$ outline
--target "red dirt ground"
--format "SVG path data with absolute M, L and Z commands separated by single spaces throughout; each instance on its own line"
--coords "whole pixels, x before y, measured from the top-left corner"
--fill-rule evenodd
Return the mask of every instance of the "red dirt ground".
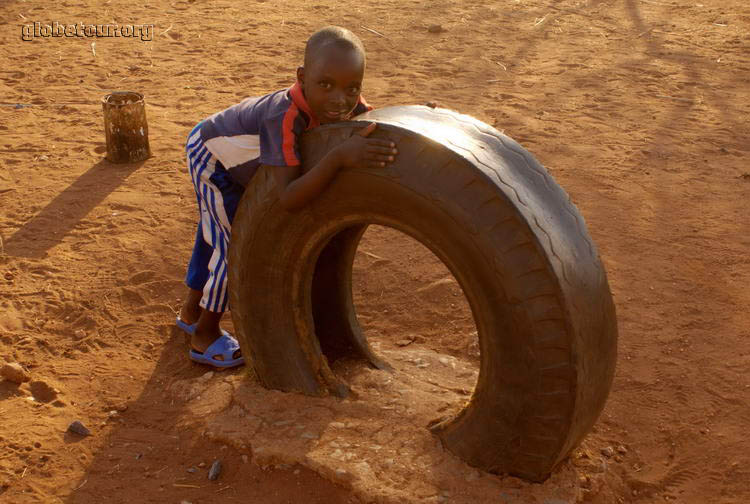
M 184 418 L 195 413 L 193 401 L 175 392 L 175 383 L 231 384 L 228 399 L 276 397 L 236 372 L 201 379 L 207 370 L 188 361 L 186 339 L 171 327 L 185 290 L 182 281 L 193 238 L 197 212 L 184 160 L 184 139 L 195 122 L 241 99 L 291 85 L 307 36 L 326 23 L 349 27 L 363 39 L 369 54 L 365 96 L 376 106 L 432 101 L 486 121 L 519 141 L 543 163 L 577 204 L 605 262 L 618 311 L 620 335 L 618 368 L 609 401 L 593 432 L 545 485 L 530 485 L 508 477 L 475 475 L 450 492 L 416 494 L 402 500 L 417 502 L 466 502 L 480 484 L 495 490 L 470 502 L 750 503 L 750 314 L 750 221 L 748 215 L 750 192 L 750 7 L 741 0 L 438 1 L 396 2 L 232 2 L 225 0 L 127 2 L 120 0 L 50 3 L 8 0 L 0 7 L 0 238 L 0 360 L 20 362 L 31 372 L 32 384 L 0 383 L 0 502 L 320 502 L 387 501 L 378 472 L 368 485 L 357 487 L 326 476 L 324 470 L 280 463 L 265 466 L 244 442 L 224 442 Z M 454 281 L 432 255 L 410 238 L 380 227 L 367 231 L 356 262 L 356 305 L 366 332 L 386 352 L 399 352 L 395 342 L 409 335 L 417 338 L 406 350 L 472 362 L 473 321 Z M 106 162 L 100 98 L 112 90 L 134 90 L 145 94 L 153 157 L 143 163 L 121 167 Z M 152 42 L 119 38 L 20 38 L 23 24 L 34 23 L 154 23 Z M 218 482 L 208 482 L 205 468 L 185 469 L 220 458 L 225 468 Z M 64 430 L 76 418 L 91 428 L 93 435 L 82 440 Z M 400 474 L 415 481 L 430 481 L 430 466 Z M 339 370 L 375 393 L 380 381 Z M 277 401 L 288 410 L 306 399 L 284 393 Z M 611 459 L 599 453 L 608 446 L 616 450 Z M 441 24 L 445 31 L 429 33 L 431 24 Z M 247 412 L 264 405 L 244 402 Z M 562 498 L 542 497 L 558 490 Z

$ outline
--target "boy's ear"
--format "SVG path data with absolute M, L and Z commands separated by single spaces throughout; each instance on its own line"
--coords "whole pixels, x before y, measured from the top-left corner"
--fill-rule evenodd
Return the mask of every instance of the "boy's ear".
M 304 83 L 304 68 L 303 66 L 299 66 L 297 69 L 296 73 L 297 75 L 297 80 L 302 83 L 303 81 Z

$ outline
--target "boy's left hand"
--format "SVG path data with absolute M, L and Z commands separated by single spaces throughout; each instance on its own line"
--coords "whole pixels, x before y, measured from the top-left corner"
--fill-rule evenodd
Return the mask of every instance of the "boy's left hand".
M 344 167 L 355 168 L 362 166 L 366 166 L 372 168 L 381 168 L 386 166 L 386 164 L 394 161 L 398 151 L 394 142 L 387 140 L 368 138 L 371 133 L 376 129 L 378 123 L 370 123 L 367 126 L 356 132 L 345 142 L 337 148 L 337 154 L 340 165 Z

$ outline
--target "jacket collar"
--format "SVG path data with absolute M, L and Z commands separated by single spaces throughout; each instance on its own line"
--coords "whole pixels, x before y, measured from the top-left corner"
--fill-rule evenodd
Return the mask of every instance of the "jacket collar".
M 310 118 L 310 123 L 307 128 L 309 129 L 320 125 L 318 118 L 314 114 L 306 101 L 302 89 L 301 84 L 298 80 L 289 90 L 289 94 L 294 104 Z

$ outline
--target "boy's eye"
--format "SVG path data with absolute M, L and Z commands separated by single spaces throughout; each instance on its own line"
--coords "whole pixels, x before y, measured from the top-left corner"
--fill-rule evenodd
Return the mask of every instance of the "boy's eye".
M 353 95 L 356 94 L 357 94 L 360 92 L 360 88 L 355 86 L 349 88 L 348 92 Z
M 332 86 L 329 82 L 321 81 L 320 83 L 319 81 L 319 86 L 327 90 L 331 88 Z

